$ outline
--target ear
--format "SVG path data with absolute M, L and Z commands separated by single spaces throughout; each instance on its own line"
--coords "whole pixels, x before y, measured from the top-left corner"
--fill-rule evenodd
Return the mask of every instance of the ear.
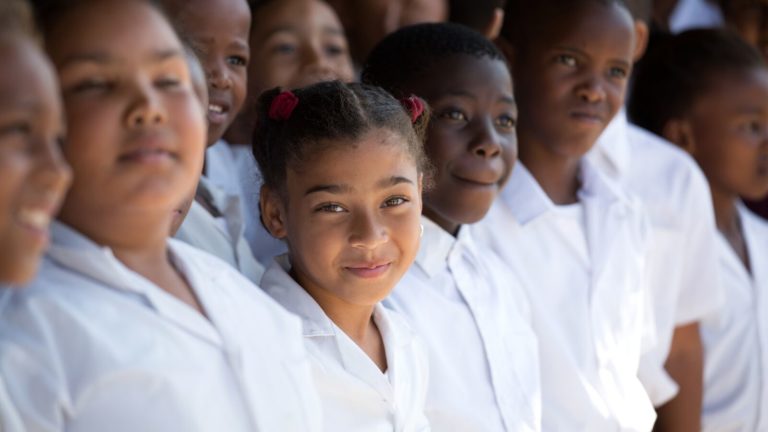
M 284 239 L 287 235 L 287 224 L 285 206 L 278 192 L 267 186 L 262 186 L 260 193 L 260 215 L 262 224 L 269 233 L 274 237 L 278 239 Z
M 663 137 L 684 150 L 691 155 L 695 155 L 696 147 L 695 138 L 690 123 L 684 119 L 670 119 L 664 126 L 662 132 Z
M 633 58 L 635 62 L 639 61 L 644 55 L 646 51 L 648 45 L 649 39 L 649 33 L 650 33 L 648 25 L 644 21 L 640 20 L 635 20 L 635 37 L 636 43 L 635 50 Z
M 495 40 L 498 36 L 501 30 L 503 24 L 504 18 L 504 10 L 498 7 L 494 9 L 492 18 L 482 33 L 490 40 Z

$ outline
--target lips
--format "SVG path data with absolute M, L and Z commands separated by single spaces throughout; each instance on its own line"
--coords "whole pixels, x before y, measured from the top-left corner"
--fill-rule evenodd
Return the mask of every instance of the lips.
M 452 167 L 450 174 L 454 179 L 461 183 L 469 186 L 484 187 L 495 186 L 501 181 L 503 174 L 501 167 L 496 165 L 500 165 L 500 163 L 491 163 L 487 161 L 482 161 L 478 158 L 477 160 L 470 163 L 464 163 Z
M 211 95 L 208 106 L 207 117 L 210 124 L 215 125 L 221 125 L 226 123 L 231 109 L 231 105 L 226 98 L 219 96 Z
M 354 275 L 360 278 L 367 279 L 371 279 L 379 277 L 385 274 L 391 267 L 391 262 L 373 262 L 369 263 L 356 263 L 344 267 L 345 270 Z
M 17 220 L 23 225 L 32 229 L 42 231 L 47 230 L 52 219 L 52 212 L 46 209 L 30 207 L 21 208 L 17 213 Z
M 171 144 L 171 140 L 163 134 L 159 133 L 143 133 L 131 138 L 119 157 L 119 161 L 123 162 L 142 163 L 158 163 L 169 162 L 177 159 L 174 146 Z
M 602 125 L 606 123 L 606 119 L 607 115 L 600 110 L 584 108 L 585 109 L 577 109 L 570 112 L 570 117 L 573 119 L 583 123 L 598 125 Z

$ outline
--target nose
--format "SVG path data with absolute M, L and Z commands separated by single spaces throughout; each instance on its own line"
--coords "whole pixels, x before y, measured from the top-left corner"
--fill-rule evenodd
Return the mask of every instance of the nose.
M 167 114 L 156 91 L 150 83 L 139 83 L 134 88 L 134 99 L 129 109 L 127 119 L 128 127 L 131 128 L 153 126 L 167 122 Z
M 577 95 L 583 102 L 594 103 L 605 100 L 607 95 L 601 77 L 596 73 L 592 73 L 590 76 L 586 77 L 584 81 L 577 87 Z
M 303 67 L 306 72 L 321 75 L 329 74 L 332 69 L 327 55 L 323 51 L 324 47 L 319 42 L 308 45 L 304 50 Z
M 351 226 L 349 241 L 353 247 L 368 250 L 372 250 L 385 243 L 389 240 L 389 233 L 387 227 L 380 223 L 377 215 L 369 213 L 364 213 L 355 216 Z
M 60 143 L 58 139 L 44 139 L 39 143 L 36 155 L 33 176 L 33 180 L 50 192 L 59 193 L 63 193 L 70 185 L 72 178 L 72 170 L 63 158 L 60 147 Z
M 232 77 L 223 61 L 217 61 L 214 60 L 207 62 L 206 71 L 207 78 L 209 85 L 213 88 L 221 90 L 227 90 L 231 88 L 233 84 L 232 81 Z
M 470 144 L 470 149 L 475 155 L 485 159 L 491 159 L 500 156 L 502 152 L 501 138 L 495 127 L 491 118 L 484 118 L 478 122 L 474 136 Z

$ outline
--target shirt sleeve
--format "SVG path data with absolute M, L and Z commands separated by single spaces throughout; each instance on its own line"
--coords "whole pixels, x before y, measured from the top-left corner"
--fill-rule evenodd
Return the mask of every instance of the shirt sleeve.
M 685 245 L 680 250 L 684 252 L 680 291 L 676 314 L 676 325 L 681 326 L 698 321 L 720 308 L 724 301 L 720 266 L 718 257 L 717 232 L 709 188 L 703 175 L 696 167 L 692 167 L 687 205 L 680 208 L 687 212 L 683 220 L 688 221 L 683 238 Z

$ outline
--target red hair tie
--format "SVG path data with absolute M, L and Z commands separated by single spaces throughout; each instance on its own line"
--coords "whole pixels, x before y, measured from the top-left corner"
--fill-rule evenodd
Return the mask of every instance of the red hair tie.
M 423 113 L 425 109 L 424 104 L 420 98 L 412 94 L 410 97 L 399 100 L 403 106 L 407 111 L 410 115 L 412 123 L 415 123 L 420 117 Z
M 273 120 L 280 121 L 288 120 L 292 114 L 293 111 L 299 103 L 298 97 L 290 91 L 283 91 L 272 100 L 268 113 L 269 118 Z

